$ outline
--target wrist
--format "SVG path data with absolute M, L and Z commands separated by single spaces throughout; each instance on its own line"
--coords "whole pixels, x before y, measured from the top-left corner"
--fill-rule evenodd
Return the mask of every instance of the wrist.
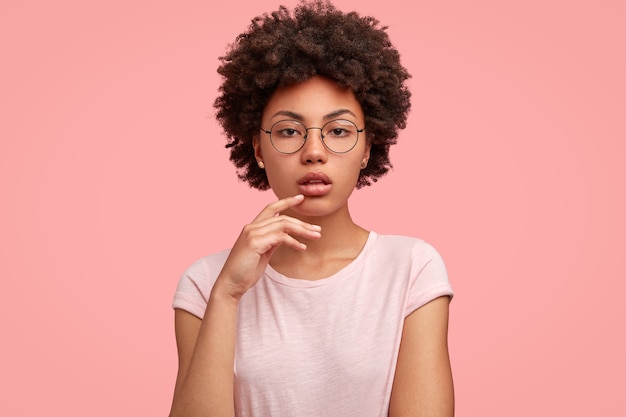
M 226 302 L 238 306 L 239 302 L 241 298 L 246 291 L 234 284 L 227 279 L 220 276 L 216 281 L 212 289 L 210 297 L 214 299 Z

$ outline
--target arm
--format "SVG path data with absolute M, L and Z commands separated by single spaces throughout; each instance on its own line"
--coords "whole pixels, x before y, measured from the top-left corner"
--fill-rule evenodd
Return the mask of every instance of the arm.
M 233 383 L 233 376 L 237 309 L 238 301 L 223 294 L 216 288 L 211 294 L 203 320 L 202 320 L 183 310 L 176 310 L 175 315 L 176 336 L 179 360 L 179 367 L 170 417 L 181 416 L 234 416 Z
M 407 317 L 405 321 L 391 397 L 389 417 L 452 417 L 454 413 L 454 393 L 447 341 L 449 306 L 449 298 L 445 296 L 436 299 L 419 308 Z
M 202 320 L 182 310 L 177 310 L 175 314 L 176 337 L 179 357 L 179 367 L 170 417 L 187 417 L 204 416 L 235 417 L 234 408 L 233 377 L 238 307 L 241 296 L 258 281 L 276 248 L 283 244 L 298 250 L 305 250 L 306 246 L 294 238 L 317 239 L 321 236 L 318 227 L 279 213 L 302 202 L 304 196 L 296 196 L 280 200 L 267 206 L 243 231 L 235 243 L 211 291 L 204 316 Z

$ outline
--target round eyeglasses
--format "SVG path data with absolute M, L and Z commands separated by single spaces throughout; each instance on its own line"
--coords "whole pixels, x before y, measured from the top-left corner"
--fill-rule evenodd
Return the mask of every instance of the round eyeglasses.
M 326 123 L 321 127 L 306 127 L 298 121 L 294 120 L 282 120 L 273 124 L 270 130 L 260 129 L 265 133 L 270 135 L 270 141 L 275 149 L 279 152 L 285 154 L 291 154 L 299 151 L 304 145 L 309 136 L 308 131 L 312 129 L 317 129 L 321 131 L 321 140 L 328 150 L 334 153 L 346 153 L 353 149 L 357 144 L 359 135 L 364 129 L 358 129 L 355 123 L 351 121 L 343 119 L 336 119 Z

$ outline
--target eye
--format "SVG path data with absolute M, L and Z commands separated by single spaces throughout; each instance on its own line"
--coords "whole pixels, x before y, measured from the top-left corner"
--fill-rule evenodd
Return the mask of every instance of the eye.
M 336 138 L 348 138 L 357 134 L 357 130 L 356 126 L 352 122 L 345 120 L 336 120 L 328 123 L 324 128 L 324 135 L 329 137 Z
M 345 136 L 350 134 L 350 131 L 346 129 L 342 128 L 333 128 L 332 130 L 327 133 L 327 135 L 329 135 L 337 137 Z
M 276 138 L 299 138 L 303 137 L 305 130 L 303 126 L 299 122 L 293 121 L 281 121 L 276 123 L 273 127 L 272 131 L 272 135 Z
M 299 133 L 296 129 L 290 128 L 283 128 L 285 129 L 278 130 L 276 133 L 281 136 L 286 137 L 288 137 L 300 135 L 300 131 Z

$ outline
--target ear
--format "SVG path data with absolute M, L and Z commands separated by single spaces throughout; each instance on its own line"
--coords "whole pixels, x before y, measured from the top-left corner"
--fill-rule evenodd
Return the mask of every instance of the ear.
M 252 145 L 254 149 L 254 153 L 256 161 L 261 161 L 263 160 L 261 148 L 260 144 L 260 140 L 259 136 L 254 136 L 252 139 Z
M 370 158 L 371 142 L 368 138 L 368 140 L 366 140 L 365 148 L 363 154 L 362 161 L 365 161 L 367 164 L 367 160 L 368 162 Z

